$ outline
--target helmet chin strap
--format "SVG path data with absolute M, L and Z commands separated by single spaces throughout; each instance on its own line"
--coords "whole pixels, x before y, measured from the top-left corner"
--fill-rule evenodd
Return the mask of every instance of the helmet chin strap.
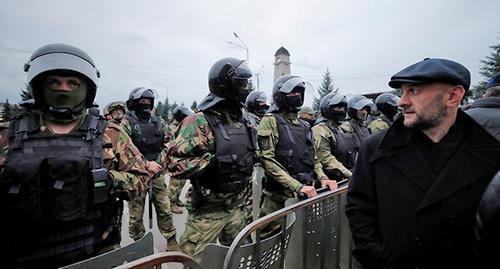
M 60 122 L 64 123 L 71 122 L 78 119 L 82 117 L 85 113 L 81 113 L 84 111 L 85 107 L 85 100 L 72 109 L 67 107 L 58 107 L 50 106 L 47 108 L 48 114 L 50 119 L 56 122 Z

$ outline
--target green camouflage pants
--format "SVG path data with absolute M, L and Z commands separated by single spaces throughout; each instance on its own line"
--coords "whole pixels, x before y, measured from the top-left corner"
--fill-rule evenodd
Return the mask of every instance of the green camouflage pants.
M 263 217 L 271 213 L 280 209 L 284 208 L 286 199 L 293 197 L 291 196 L 285 196 L 281 194 L 271 193 L 265 190 L 262 199 L 260 211 L 260 217 Z M 269 237 L 279 232 L 281 226 L 281 222 L 279 219 L 270 223 L 265 227 L 261 231 L 261 238 L 264 239 Z
M 152 179 L 153 204 L 156 212 L 158 227 L 162 235 L 167 239 L 175 235 L 176 231 L 172 219 L 172 214 L 170 208 L 170 204 L 168 196 L 168 189 L 166 184 L 164 175 Z M 137 240 L 143 237 L 145 233 L 145 231 L 143 220 L 147 190 L 146 190 L 141 194 L 128 202 L 129 212 L 129 234 L 132 239 Z
M 244 211 L 245 225 L 246 225 L 252 222 L 253 220 L 253 215 L 252 217 L 253 209 L 253 200 L 252 181 L 244 190 L 244 194 L 245 204 L 243 210 Z
M 170 177 L 168 189 L 169 189 L 169 197 L 171 204 L 176 203 L 179 201 L 179 197 L 184 186 L 186 181 L 185 179 L 181 179 Z
M 189 212 L 186 224 L 186 229 L 180 239 L 180 244 L 182 251 L 190 256 L 199 263 L 201 261 L 203 252 L 206 247 L 209 243 L 216 243 L 217 238 L 222 245 L 229 246 L 237 235 L 245 226 L 245 222 L 242 208 L 240 207 L 225 211 L 210 213 L 197 213 Z

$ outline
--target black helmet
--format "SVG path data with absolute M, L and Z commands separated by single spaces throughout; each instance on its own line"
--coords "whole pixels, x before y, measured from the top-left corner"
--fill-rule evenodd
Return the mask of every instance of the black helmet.
M 186 117 L 193 114 L 193 112 L 189 109 L 183 106 L 178 106 L 176 107 L 175 107 L 172 113 L 174 119 L 178 122 L 180 122 Z
M 356 118 L 356 112 L 364 108 L 365 107 L 367 107 L 372 111 L 376 110 L 376 108 L 372 101 L 366 97 L 361 95 L 354 95 L 348 100 L 347 105 L 347 112 L 350 118 Z
M 304 94 L 306 87 L 306 83 L 301 77 L 293 75 L 283 75 L 276 80 L 273 86 L 273 103 L 270 111 L 275 112 L 273 111 L 278 111 L 281 109 L 288 109 L 292 111 L 299 111 L 303 103 L 304 99 Z M 292 107 L 287 103 L 285 98 L 286 94 L 290 93 L 295 90 L 300 90 L 301 94 L 302 104 Z
M 250 90 L 244 86 L 248 86 L 248 81 L 252 74 L 250 69 L 246 61 L 234 58 L 223 58 L 213 64 L 209 71 L 208 80 L 210 93 L 201 101 L 197 108 L 197 109 L 202 111 L 207 109 L 226 99 L 236 101 L 237 105 L 242 106 Z
M 248 84 L 248 79 L 252 77 L 252 73 L 246 61 L 234 58 L 223 58 L 211 66 L 208 79 L 210 92 L 220 97 L 236 100 L 243 103 L 248 94 L 248 89 L 243 91 L 242 92 L 241 87 Z
M 30 87 L 31 94 L 34 98 L 36 106 L 44 106 L 45 102 L 39 86 L 41 75 L 51 71 L 75 72 L 84 77 L 87 81 L 88 86 L 85 101 L 85 107 L 91 107 L 94 101 L 100 74 L 96 67 L 92 58 L 84 51 L 76 47 L 65 44 L 49 44 L 39 48 L 30 56 L 29 60 L 24 66 L 24 71 L 27 72 L 27 83 Z
M 324 119 L 335 120 L 336 120 L 333 112 L 332 111 L 332 107 L 337 106 L 342 106 L 347 107 L 347 100 L 345 96 L 339 93 L 329 93 L 322 98 L 320 102 L 320 111 L 321 119 L 318 119 L 318 121 L 323 121 Z
M 150 99 L 151 103 L 151 105 L 150 109 L 152 110 L 154 107 L 154 101 L 156 97 L 156 91 L 153 89 L 145 87 L 139 87 L 132 90 L 126 103 L 127 107 L 130 110 L 134 110 L 134 112 L 137 108 L 137 103 L 140 99 L 145 98 Z
M 383 93 L 376 98 L 375 103 L 378 110 L 392 120 L 394 117 L 398 112 L 398 105 L 400 98 L 395 95 L 391 93 Z
M 248 111 L 257 114 L 258 116 L 262 116 L 266 113 L 269 108 L 269 105 L 267 105 L 267 98 L 266 94 L 262 91 L 254 91 L 250 93 L 246 99 L 245 105 Z M 265 105 L 261 105 L 262 103 L 266 103 Z

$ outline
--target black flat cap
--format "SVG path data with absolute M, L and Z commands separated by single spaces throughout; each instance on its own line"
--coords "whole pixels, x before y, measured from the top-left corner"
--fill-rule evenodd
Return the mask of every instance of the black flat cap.
M 388 86 L 395 88 L 401 88 L 402 84 L 407 83 L 412 83 L 416 84 L 440 82 L 455 85 L 462 85 L 467 92 L 470 86 L 470 73 L 468 69 L 459 63 L 447 59 L 427 58 L 424 60 L 409 66 L 392 76 Z

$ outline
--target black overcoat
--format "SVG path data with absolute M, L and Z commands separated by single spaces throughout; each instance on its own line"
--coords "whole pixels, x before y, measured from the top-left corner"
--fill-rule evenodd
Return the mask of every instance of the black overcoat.
M 465 125 L 463 138 L 456 151 L 440 171 L 435 174 L 412 138 L 412 130 L 403 126 L 402 116 L 385 132 L 381 132 L 369 138 L 363 143 L 348 192 L 346 210 L 355 243 L 353 255 L 367 268 L 464 268 L 469 266 L 473 269 L 476 259 L 473 251 L 475 214 L 482 195 L 489 182 L 500 167 L 500 143 L 467 115 L 459 110 L 457 121 Z

